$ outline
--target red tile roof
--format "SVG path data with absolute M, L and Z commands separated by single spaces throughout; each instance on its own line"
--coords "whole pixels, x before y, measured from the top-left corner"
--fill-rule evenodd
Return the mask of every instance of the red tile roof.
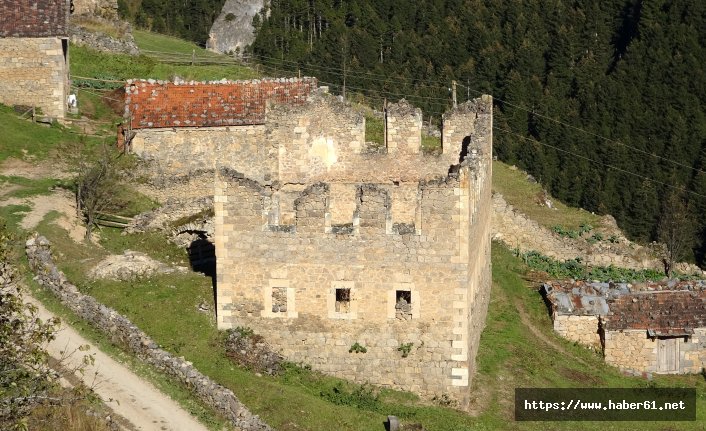
M 68 36 L 68 20 L 70 5 L 70 0 L 0 0 L 0 37 L 37 37 Z
M 700 290 L 698 291 L 663 291 L 643 292 L 623 295 L 609 301 L 610 313 L 604 317 L 604 329 L 609 330 L 639 329 L 647 330 L 656 335 L 680 335 L 693 333 L 693 328 L 706 327 L 706 291 Z
M 198 82 L 181 82 L 177 83 L 148 80 L 127 81 L 126 90 L 126 100 L 125 115 L 133 129 L 150 128 L 229 126 L 261 124 L 265 123 L 265 111 L 268 103 L 299 105 L 303 104 L 313 90 L 317 88 L 317 82 L 315 78 L 268 79 L 245 81 L 230 81 L 206 83 Z

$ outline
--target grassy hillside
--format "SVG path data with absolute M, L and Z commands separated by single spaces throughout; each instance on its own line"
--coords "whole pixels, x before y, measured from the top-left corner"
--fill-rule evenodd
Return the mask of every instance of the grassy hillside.
M 502 194 L 507 202 L 540 224 L 550 229 L 559 225 L 571 230 L 576 230 L 582 225 L 600 226 L 600 217 L 582 209 L 568 206 L 550 196 L 553 208 L 549 208 L 545 205 L 540 204 L 544 196 L 543 188 L 539 183 L 528 181 L 526 173 L 519 169 L 510 166 L 500 161 L 493 161 L 493 182 L 492 187 L 494 191 Z
M 33 123 L 29 120 L 21 118 L 12 108 L 0 104 L 0 122 L 2 131 L 0 135 L 0 162 L 10 157 L 21 159 L 44 159 L 59 145 L 77 139 L 80 134 L 80 130 L 67 128 L 55 123 L 50 126 Z
M 701 393 L 706 387 L 702 376 L 679 376 L 657 377 L 651 382 L 642 379 L 622 376 L 616 369 L 605 365 L 598 354 L 563 340 L 554 334 L 544 305 L 534 285 L 524 280 L 525 268 L 506 248 L 493 244 L 493 291 L 486 328 L 483 333 L 478 358 L 478 372 L 473 387 L 475 416 L 469 416 L 444 407 L 421 402 L 412 394 L 388 390 L 380 391 L 349 384 L 293 366 L 281 377 L 258 376 L 238 367 L 225 356 L 212 316 L 198 311 L 198 304 L 205 302 L 213 307 L 210 280 L 197 274 L 185 276 L 167 275 L 128 282 L 89 281 L 84 274 L 86 270 L 108 252 L 120 252 L 126 248 L 145 251 L 164 261 L 186 264 L 185 253 L 156 236 L 130 235 L 121 237 L 117 231 L 104 231 L 103 249 L 69 244 L 64 233 L 46 224 L 39 229 L 52 240 L 62 255 L 57 257 L 60 266 L 81 289 L 125 314 L 169 351 L 183 356 L 203 372 L 231 389 L 254 411 L 279 430 L 328 430 L 332 429 L 363 430 L 376 429 L 387 414 L 395 414 L 406 422 L 420 422 L 429 430 L 513 429 L 524 430 L 572 430 L 635 429 L 636 423 L 597 424 L 593 423 L 512 423 L 515 387 L 643 387 L 696 386 Z M 638 424 L 643 429 L 661 430 L 661 424 Z M 703 418 L 706 403 L 699 401 L 699 418 Z M 696 423 L 679 429 L 701 429 L 703 423 Z
M 291 366 L 279 377 L 260 376 L 238 367 L 225 356 L 212 314 L 199 312 L 199 305 L 205 303 L 214 310 L 211 280 L 198 274 L 156 276 L 127 282 L 90 281 L 85 273 L 105 255 L 127 249 L 143 251 L 161 261 L 177 265 L 189 265 L 185 251 L 170 244 L 159 234 L 121 235 L 119 231 L 107 228 L 101 232 L 101 245 L 77 244 L 51 220 L 57 215 L 50 213 L 37 229 L 52 241 L 56 260 L 69 278 L 83 290 L 127 316 L 167 350 L 192 362 L 198 369 L 234 391 L 245 404 L 278 430 L 379 430 L 386 415 L 395 414 L 408 423 L 419 422 L 428 430 L 633 430 L 704 429 L 706 425 L 706 384 L 702 376 L 657 376 L 651 381 L 621 375 L 615 368 L 606 366 L 599 354 L 568 342 L 554 334 L 544 305 L 525 266 L 503 246 L 493 244 L 493 287 L 487 322 L 481 338 L 477 362 L 478 371 L 471 390 L 474 398 L 472 415 L 459 412 L 438 403 L 422 402 L 412 394 L 395 391 L 379 391 L 317 374 L 297 366 Z M 679 386 L 696 387 L 698 391 L 698 421 L 694 423 L 666 424 L 625 422 L 615 423 L 580 422 L 513 423 L 514 387 L 662 387 Z M 173 64 L 156 54 L 133 57 L 96 53 L 84 48 L 72 48 L 72 73 L 79 76 L 118 80 L 136 76 L 166 79 L 178 71 L 218 80 L 233 64 Z M 58 126 L 46 127 L 18 119 L 10 109 L 0 107 L 0 124 L 7 125 L 0 136 L 0 162 L 10 156 L 29 160 L 54 159 L 59 144 L 79 138 L 78 130 Z M 494 163 L 494 189 L 504 194 L 509 202 L 547 227 L 560 224 L 573 229 L 584 223 L 598 225 L 598 218 L 584 211 L 568 208 L 555 201 L 556 211 L 537 205 L 534 198 L 541 190 L 539 185 L 527 182 L 523 174 L 499 162 Z M 117 348 L 104 343 L 106 349 L 130 362 L 209 423 L 212 429 L 220 429 L 223 425 L 213 412 L 194 402 L 185 390 L 131 359 Z M 154 51 L 190 54 L 195 49 L 192 45 L 172 38 L 138 32 L 136 36 L 140 45 Z M 26 197 L 46 192 L 54 182 L 50 179 L 29 180 L 18 177 L 0 177 L 5 183 L 21 186 L 12 195 Z M 105 105 L 105 88 L 85 89 L 96 120 L 112 118 Z M 21 239 L 29 234 L 17 226 L 29 205 L 0 206 L 0 216 L 11 217 L 12 227 Z M 38 291 L 38 295 L 71 322 L 75 322 L 94 339 L 101 337 L 47 296 Z M 242 69 L 238 78 L 250 77 L 253 70 Z M 135 206 L 144 205 L 135 193 Z
M 595 387 L 696 386 L 701 394 L 706 393 L 702 376 L 660 376 L 649 382 L 638 378 L 624 377 L 615 369 L 604 364 L 600 356 L 554 335 L 544 305 L 533 284 L 527 281 L 526 269 L 506 248 L 493 244 L 493 289 L 487 324 L 482 336 L 478 357 L 478 371 L 472 390 L 474 397 L 474 415 L 467 415 L 439 405 L 421 402 L 412 394 L 394 391 L 378 391 L 322 376 L 296 366 L 289 367 L 284 375 L 279 377 L 258 376 L 233 364 L 225 355 L 212 315 L 199 312 L 198 305 L 205 302 L 213 309 L 213 298 L 210 280 L 198 274 L 157 276 L 128 282 L 89 281 L 85 272 L 108 253 L 121 253 L 124 249 L 141 250 L 164 262 L 187 265 L 187 255 L 157 234 L 121 236 L 118 230 L 103 229 L 101 247 L 74 243 L 64 230 L 53 224 L 51 213 L 37 229 L 52 240 L 58 264 L 81 289 L 125 314 L 168 350 L 191 361 L 203 372 L 233 390 L 254 411 L 279 430 L 363 430 L 378 429 L 386 414 L 395 414 L 407 422 L 420 422 L 429 430 L 517 429 L 521 430 L 616 429 L 666 429 L 660 424 L 612 423 L 512 423 L 513 393 L 514 387 Z M 194 403 L 182 389 L 147 370 L 169 393 L 175 393 L 217 429 L 220 425 L 213 413 Z M 23 196 L 46 192 L 47 185 L 13 179 L 14 183 L 22 185 Z M 703 429 L 705 404 L 699 396 L 699 422 L 680 424 L 679 429 Z M 72 136 L 67 129 L 57 129 L 55 138 L 48 146 Z M 29 133 L 51 130 L 25 121 L 24 126 Z M 496 165 L 496 175 L 518 173 L 504 167 Z M 15 221 L 29 208 L 12 208 Z M 14 228 L 21 238 L 27 235 L 14 224 Z M 40 157 L 47 157 L 51 151 L 44 151 Z M 69 314 L 64 314 L 71 321 L 77 320 Z M 120 350 L 110 347 L 118 356 Z
M 119 81 L 134 78 L 171 79 L 179 77 L 185 80 L 219 80 L 224 79 L 232 80 L 256 78 L 256 72 L 227 56 L 212 53 L 193 44 L 176 38 L 143 31 L 134 31 L 135 41 L 141 50 L 141 56 L 102 53 L 85 47 L 71 46 L 71 74 L 75 76 Z M 118 87 L 121 83 L 104 83 L 106 87 Z M 73 78 L 83 84 L 82 78 Z

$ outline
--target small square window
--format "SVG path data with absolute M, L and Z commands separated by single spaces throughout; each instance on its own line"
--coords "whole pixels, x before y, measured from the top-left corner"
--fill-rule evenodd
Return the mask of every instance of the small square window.
M 395 315 L 396 319 L 403 320 L 408 320 L 412 319 L 412 310 L 411 291 L 407 290 L 396 290 L 395 299 L 396 299 L 395 306 Z
M 287 313 L 287 288 L 283 287 L 272 287 L 272 313 Z
M 351 288 L 335 288 L 335 311 L 339 313 L 349 313 L 351 309 Z

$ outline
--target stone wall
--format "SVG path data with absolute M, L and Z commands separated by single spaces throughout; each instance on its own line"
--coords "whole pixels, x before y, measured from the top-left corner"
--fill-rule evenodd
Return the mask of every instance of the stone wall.
M 71 20 L 70 35 L 70 40 L 73 45 L 85 46 L 91 49 L 104 52 L 134 55 L 139 55 L 139 49 L 136 44 L 132 32 L 132 26 L 127 22 L 114 19 L 110 20 L 105 18 L 85 16 L 75 17 L 72 16 Z
M 683 373 L 701 373 L 706 366 L 706 328 L 696 328 L 692 336 L 687 339 L 684 343 L 680 343 L 680 367 Z
M 347 379 L 416 392 L 427 397 L 446 394 L 465 407 L 470 399 L 469 385 L 475 366 L 475 354 L 486 313 L 490 286 L 490 206 L 492 101 L 488 98 L 473 101 L 450 114 L 443 154 L 431 157 L 411 150 L 419 145 L 406 141 L 382 154 L 365 151 L 363 118 L 334 97 L 322 95 L 299 107 L 277 106 L 268 113 L 267 139 L 278 144 L 277 169 L 270 184 L 245 176 L 237 166 L 217 169 L 214 196 L 217 264 L 218 328 L 251 327 L 288 360 L 307 363 L 318 370 Z M 410 353 L 403 358 L 400 347 L 412 343 Z M 418 124 L 410 122 L 405 128 L 411 137 Z M 351 348 L 357 344 L 366 348 L 364 353 Z
M 602 244 L 591 245 L 586 240 L 566 238 L 562 238 L 528 217 L 506 202 L 502 195 L 494 192 L 492 199 L 493 211 L 493 237 L 503 242 L 512 249 L 518 249 L 522 252 L 537 251 L 554 259 L 562 261 L 569 260 L 579 257 L 584 264 L 591 266 L 612 266 L 636 269 L 652 269 L 663 270 L 663 265 L 661 261 L 653 256 L 647 248 L 630 242 L 626 239 L 622 238 L 623 245 L 619 247 L 613 244 L 606 246 Z
M 260 181 L 270 181 L 270 173 L 275 169 L 276 148 L 265 143 L 265 126 L 261 125 L 252 126 L 197 128 L 176 129 L 164 128 L 140 130 L 131 141 L 131 151 L 142 159 L 151 163 L 152 175 L 165 177 L 189 175 L 200 171 L 213 170 L 217 164 L 223 166 L 236 166 L 247 176 Z M 206 188 L 207 194 L 212 195 L 212 177 Z
M 621 331 L 606 331 L 604 337 L 605 341 L 604 354 L 606 363 L 617 367 L 621 370 L 654 373 L 659 373 L 658 353 L 660 338 L 649 338 L 646 330 L 625 330 Z M 696 328 L 693 335 L 688 337 L 677 337 L 675 341 L 677 353 L 677 373 L 701 373 L 706 364 L 706 328 Z
M 36 38 L 0 38 L 0 103 L 7 105 L 22 105 L 40 107 L 44 115 L 54 118 L 61 118 L 65 117 L 68 85 L 68 45 L 64 39 L 53 37 L 40 37 Z
M 126 347 L 141 359 L 183 384 L 205 403 L 223 415 L 240 429 L 261 431 L 272 430 L 258 416 L 254 415 L 237 399 L 232 391 L 219 385 L 201 373 L 188 362 L 163 350 L 148 336 L 122 315 L 98 302 L 92 297 L 81 293 L 54 264 L 51 254 L 49 241 L 42 237 L 37 237 L 27 240 L 26 251 L 29 262 L 39 284 L 48 289 L 60 299 L 62 303 L 78 315 L 89 322 L 114 341 Z
M 73 11 L 72 15 L 76 16 L 83 15 L 88 15 L 112 20 L 116 20 L 118 17 L 118 5 L 117 0 L 72 0 L 73 7 Z
M 625 330 L 623 331 L 606 331 L 604 335 L 604 355 L 606 363 L 617 367 L 623 370 L 645 371 L 647 372 L 656 370 L 656 342 L 648 338 L 646 330 Z
M 553 327 L 556 332 L 563 337 L 569 340 L 591 348 L 600 349 L 601 345 L 599 330 L 599 320 L 597 316 L 560 315 L 555 315 L 553 319 Z

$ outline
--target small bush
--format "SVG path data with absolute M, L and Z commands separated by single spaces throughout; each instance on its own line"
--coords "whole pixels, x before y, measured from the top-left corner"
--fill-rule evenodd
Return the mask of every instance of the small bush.
M 235 20 L 236 19 L 236 15 L 232 13 L 228 13 L 227 15 L 226 13 L 225 19 L 227 22 L 231 22 Z
M 367 352 L 367 348 L 366 347 L 361 345 L 357 342 L 356 342 L 350 347 L 349 352 L 350 353 L 365 353 Z
M 401 352 L 402 353 L 402 357 L 404 358 L 408 357 L 414 344 L 415 343 L 410 342 L 408 343 L 404 343 L 399 346 L 397 350 Z
M 379 394 L 375 392 L 371 386 L 366 384 L 355 388 L 351 391 L 346 390 L 341 383 L 337 383 L 330 391 L 321 391 L 320 396 L 324 399 L 334 404 L 348 406 L 370 411 L 382 411 L 382 405 L 379 398 Z

